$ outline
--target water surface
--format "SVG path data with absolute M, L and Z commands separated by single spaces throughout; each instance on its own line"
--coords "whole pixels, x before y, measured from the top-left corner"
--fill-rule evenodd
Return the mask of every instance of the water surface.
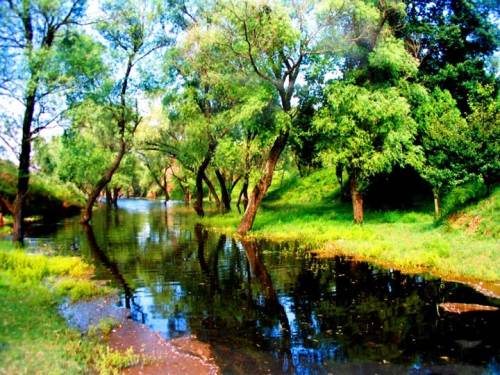
M 223 372 L 229 374 L 295 373 L 300 374 L 431 374 L 500 374 L 499 312 L 476 312 L 457 315 L 444 312 L 438 308 L 438 303 L 449 302 L 473 303 L 500 306 L 499 300 L 489 298 L 462 284 L 445 282 L 420 275 L 408 275 L 339 257 L 327 260 L 316 258 L 296 244 L 275 244 L 267 242 L 241 242 L 226 236 L 210 232 L 197 224 L 193 215 L 174 203 L 165 208 L 161 203 L 143 200 L 119 200 L 119 210 L 98 209 L 95 213 L 91 229 L 81 226 L 75 217 L 50 225 L 33 225 L 27 242 L 34 247 L 50 246 L 62 254 L 80 255 L 95 265 L 98 278 L 107 279 L 121 291 L 120 304 L 131 309 L 133 318 L 147 325 L 167 339 L 193 334 L 210 345 Z

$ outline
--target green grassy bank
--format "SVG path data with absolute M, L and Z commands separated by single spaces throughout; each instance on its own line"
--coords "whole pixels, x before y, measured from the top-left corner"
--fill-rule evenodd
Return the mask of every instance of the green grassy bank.
M 116 373 L 119 369 L 136 360 L 132 355 L 124 355 L 111 351 L 101 340 L 99 335 L 82 335 L 77 331 L 69 328 L 57 311 L 57 307 L 64 297 L 68 297 L 74 300 L 110 293 L 110 289 L 99 285 L 90 278 L 93 272 L 92 267 L 74 257 L 54 257 L 29 254 L 13 248 L 11 243 L 0 240 L 0 326 L 0 374 L 74 374 L 98 372 L 104 374 Z
M 287 180 L 275 182 L 257 216 L 251 236 L 281 241 L 297 240 L 317 250 L 321 256 L 346 255 L 411 272 L 426 272 L 450 279 L 481 280 L 493 282 L 500 281 L 500 225 L 499 221 L 500 203 L 500 189 L 496 189 L 490 196 L 452 215 L 438 223 L 434 222 L 432 206 L 428 205 L 413 211 L 365 211 L 365 223 L 361 226 L 352 224 L 352 205 L 340 201 L 333 171 L 322 170 L 303 178 L 292 177 Z M 241 217 L 239 213 L 233 212 L 225 215 L 211 215 L 202 220 L 204 224 L 217 230 L 232 233 L 236 230 Z M 449 206 L 453 202 L 467 201 L 460 195 L 468 195 L 458 189 L 445 199 L 444 206 Z

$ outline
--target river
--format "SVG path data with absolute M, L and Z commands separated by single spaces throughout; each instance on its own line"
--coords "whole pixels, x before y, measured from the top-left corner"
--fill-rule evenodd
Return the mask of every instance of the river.
M 84 230 L 76 218 L 65 219 L 55 223 L 32 225 L 26 242 L 33 250 L 48 246 L 63 255 L 79 255 L 96 266 L 96 278 L 107 280 L 120 291 L 120 305 L 130 308 L 134 320 L 144 323 L 167 339 L 193 335 L 210 346 L 223 373 L 232 374 L 402 374 L 463 374 L 500 374 L 499 311 L 491 311 L 454 314 L 440 309 L 438 305 L 445 302 L 483 304 L 500 307 L 500 300 L 482 295 L 464 284 L 446 282 L 424 275 L 409 275 L 340 257 L 332 259 L 318 259 L 297 243 L 277 244 L 264 241 L 239 241 L 228 236 L 208 231 L 196 223 L 194 215 L 179 203 L 169 202 L 167 207 L 157 201 L 122 199 L 117 210 L 102 208 L 95 211 L 91 230 Z

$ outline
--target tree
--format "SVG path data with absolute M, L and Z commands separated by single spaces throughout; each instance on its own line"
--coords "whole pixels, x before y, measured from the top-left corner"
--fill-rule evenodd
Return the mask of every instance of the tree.
M 404 91 L 399 87 L 407 77 L 416 73 L 417 66 L 415 60 L 405 52 L 403 45 L 389 34 L 379 39 L 375 48 L 368 56 L 368 67 L 354 73 L 354 77 L 362 82 L 363 86 L 347 81 L 332 82 L 326 90 L 326 104 L 318 113 L 315 120 L 315 125 L 325 136 L 326 150 L 322 154 L 325 162 L 335 166 L 342 165 L 349 173 L 349 182 L 355 223 L 363 223 L 363 190 L 368 186 L 371 177 L 379 173 L 391 171 L 394 165 L 415 164 L 418 159 L 418 151 L 413 144 L 416 132 L 416 125 L 410 115 L 410 106 L 404 95 Z
M 500 182 L 500 160 L 498 156 L 500 155 L 500 102 L 499 93 L 495 94 L 494 86 L 480 86 L 473 97 L 469 98 L 469 104 L 471 112 L 467 119 L 472 135 L 472 140 L 474 147 L 474 172 L 481 176 L 490 192 L 492 187 Z
M 470 112 L 468 101 L 470 93 L 474 91 L 479 84 L 494 84 L 498 89 L 498 81 L 489 60 L 498 48 L 500 33 L 497 26 L 492 20 L 494 15 L 498 16 L 498 10 L 487 1 L 475 0 L 439 0 L 430 2 L 423 0 L 406 0 L 407 8 L 407 14 L 405 27 L 399 29 L 399 33 L 406 41 L 407 46 L 421 62 L 419 70 L 419 79 L 432 91 L 436 85 L 444 90 L 448 90 L 456 101 L 462 112 Z
M 64 181 L 68 181 L 73 183 L 83 192 L 87 195 L 91 193 L 100 176 L 104 173 L 106 166 L 111 163 L 113 156 L 111 150 L 104 148 L 100 142 L 104 139 L 108 139 L 109 136 L 105 137 L 103 133 L 99 133 L 95 131 L 99 119 L 102 121 L 101 113 L 93 113 L 97 116 L 88 118 L 93 125 L 93 129 L 78 127 L 74 127 L 67 129 L 61 137 L 61 146 L 56 158 L 56 166 L 55 170 L 59 178 Z M 94 132 L 89 131 L 94 129 Z M 105 127 L 100 129 L 106 129 Z
M 255 76 L 272 89 L 279 101 L 280 112 L 276 116 L 275 138 L 267 154 L 263 172 L 253 190 L 238 230 L 238 234 L 245 234 L 251 229 L 259 206 L 271 183 L 276 165 L 288 141 L 294 113 L 292 100 L 296 92 L 296 83 L 303 66 L 307 64 L 308 57 L 317 54 L 324 54 L 341 51 L 355 39 L 371 39 L 380 18 L 374 7 L 362 1 L 330 2 L 323 2 L 316 4 L 307 1 L 297 2 L 287 8 L 274 1 L 222 1 L 216 8 L 207 28 L 215 33 L 216 39 L 214 43 L 217 47 L 226 50 L 226 61 L 234 61 L 248 77 Z M 363 24 L 362 30 L 356 26 L 358 22 Z
M 2 64 L 0 83 L 0 95 L 7 97 L 2 136 L 2 141 L 10 146 L 18 142 L 11 142 L 18 137 L 18 129 L 21 130 L 20 150 L 10 147 L 19 158 L 17 191 L 13 207 L 14 224 L 13 229 L 13 241 L 22 241 L 24 234 L 24 206 L 30 178 L 30 163 L 32 140 L 43 130 L 57 122 L 64 112 L 64 95 L 74 89 L 85 87 L 87 83 L 100 69 L 99 51 L 96 52 L 95 43 L 88 37 L 76 33 L 75 27 L 84 15 L 86 2 L 82 0 L 65 0 L 54 2 L 33 0 L 29 1 L 0 1 L 0 51 L 3 61 L 10 61 L 10 64 Z M 16 111 L 12 112 L 11 107 L 17 108 L 23 113 L 18 122 Z M 10 133 L 11 139 L 7 139 Z
M 472 142 L 470 128 L 458 109 L 454 100 L 449 92 L 436 89 L 430 95 L 423 91 L 424 95 L 419 97 L 414 116 L 418 124 L 418 142 L 424 154 L 423 162 L 418 168 L 422 177 L 432 186 L 436 219 L 440 218 L 441 212 L 440 199 L 444 192 L 472 177 L 472 161 L 475 157 Z
M 98 105 L 102 106 L 112 117 L 110 124 L 113 128 L 117 138 L 117 145 L 114 158 L 97 181 L 89 194 L 81 219 L 81 223 L 87 223 L 91 220 L 93 207 L 96 200 L 106 186 L 110 182 L 131 145 L 131 141 L 141 119 L 137 106 L 140 84 L 134 81 L 133 69 L 155 52 L 166 46 L 169 42 L 161 22 L 161 10 L 156 3 L 146 3 L 130 0 L 125 2 L 121 1 L 109 1 L 104 4 L 105 19 L 99 23 L 98 28 L 101 34 L 108 44 L 109 62 L 115 66 L 123 65 L 123 71 L 119 80 L 114 84 L 104 85 L 100 93 L 92 98 Z M 135 95 L 135 100 L 131 96 L 131 92 Z
M 164 100 L 169 115 L 170 129 L 164 132 L 160 143 L 163 150 L 175 158 L 195 176 L 196 198 L 193 206 L 198 216 L 204 216 L 203 201 L 203 184 L 206 184 L 218 207 L 225 211 L 230 209 L 230 196 L 227 188 L 224 174 L 218 169 L 215 174 L 221 187 L 222 202 L 220 199 L 207 171 L 213 160 L 220 142 L 240 124 L 260 111 L 269 102 L 269 92 L 256 84 L 256 79 L 244 79 L 234 65 L 225 61 L 225 56 L 213 41 L 211 34 L 196 22 L 186 33 L 181 42 L 171 53 L 169 62 L 175 71 L 170 83 L 168 92 Z

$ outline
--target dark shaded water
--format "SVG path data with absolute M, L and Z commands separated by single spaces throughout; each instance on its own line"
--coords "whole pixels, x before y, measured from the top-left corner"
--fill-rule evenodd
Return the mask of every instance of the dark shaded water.
M 134 319 L 143 322 L 167 339 L 192 334 L 211 345 L 218 363 L 225 373 L 248 374 L 281 373 L 320 374 L 431 374 L 471 374 L 500 373 L 499 312 L 468 313 L 456 315 L 440 311 L 437 304 L 444 302 L 478 303 L 500 306 L 500 301 L 486 297 L 463 285 L 378 268 L 366 263 L 354 262 L 341 258 L 320 260 L 301 250 L 296 244 L 280 245 L 269 243 L 238 242 L 227 236 L 209 232 L 196 225 L 193 216 L 171 206 L 166 209 L 161 203 L 141 200 L 121 200 L 117 211 L 100 210 L 96 212 L 91 229 L 85 230 L 76 219 L 67 219 L 50 227 L 33 226 L 28 243 L 34 246 L 49 245 L 64 254 L 79 254 L 96 266 L 97 277 L 108 279 L 121 290 L 121 304 L 130 308 Z

